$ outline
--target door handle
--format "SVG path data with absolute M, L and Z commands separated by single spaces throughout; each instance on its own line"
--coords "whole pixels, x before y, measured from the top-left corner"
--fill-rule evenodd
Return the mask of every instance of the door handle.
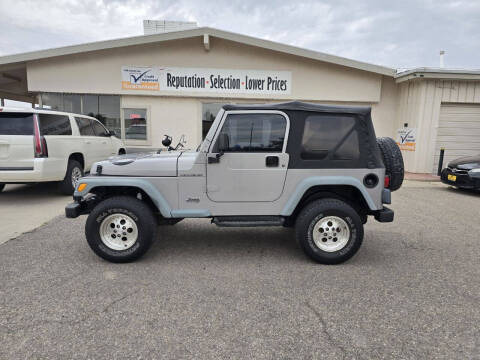
M 279 157 L 277 156 L 267 156 L 266 159 L 266 166 L 269 167 L 278 167 L 279 165 Z
M 87 140 L 85 140 L 85 144 L 91 144 L 91 141 Z

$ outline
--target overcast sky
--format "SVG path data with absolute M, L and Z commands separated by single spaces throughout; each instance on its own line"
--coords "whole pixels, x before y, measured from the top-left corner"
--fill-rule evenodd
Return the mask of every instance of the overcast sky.
M 428 0 L 424 1 L 396 0 L 338 0 L 312 1 L 234 0 L 227 1 L 207 0 L 52 0 L 0 0 L 0 56 L 9 54 L 102 40 L 139 35 L 143 34 L 142 19 L 157 19 L 195 21 L 201 26 L 207 26 L 285 43 L 332 54 L 396 68 L 429 67 L 439 67 L 439 50 L 446 50 L 445 63 L 447 67 L 480 69 L 480 0 Z

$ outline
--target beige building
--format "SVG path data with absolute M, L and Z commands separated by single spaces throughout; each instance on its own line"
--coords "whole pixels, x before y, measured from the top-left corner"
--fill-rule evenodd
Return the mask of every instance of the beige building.
M 405 142 L 402 146 L 407 171 L 429 173 L 435 171 L 440 147 L 445 147 L 447 160 L 463 155 L 480 153 L 480 72 L 439 69 L 417 69 L 399 73 L 394 69 L 361 62 L 260 39 L 209 28 L 196 28 L 186 30 L 106 41 L 0 57 L 0 98 L 24 101 L 54 109 L 94 115 L 126 141 L 129 147 L 159 148 L 164 134 L 172 135 L 175 141 L 185 134 L 187 147 L 194 148 L 200 143 L 220 106 L 226 103 L 255 102 L 272 102 L 297 100 L 321 103 L 367 105 L 372 107 L 372 116 L 378 136 L 389 136 Z

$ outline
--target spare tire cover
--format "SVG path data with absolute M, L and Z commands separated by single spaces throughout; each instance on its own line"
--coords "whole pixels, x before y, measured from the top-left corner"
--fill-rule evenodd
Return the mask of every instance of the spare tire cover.
M 386 169 L 386 173 L 390 178 L 390 184 L 389 189 L 392 191 L 398 190 L 401 186 L 403 182 L 404 176 L 404 168 L 403 157 L 401 152 L 396 142 L 392 138 L 386 137 L 377 138 L 377 143 L 381 151 L 382 156 L 384 164 Z

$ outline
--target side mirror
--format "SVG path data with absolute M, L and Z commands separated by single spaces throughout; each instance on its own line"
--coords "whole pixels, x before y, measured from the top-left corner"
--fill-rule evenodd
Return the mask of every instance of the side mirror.
M 113 137 L 111 136 L 116 136 L 116 132 L 113 130 L 109 130 L 108 132 L 108 136 Z
M 220 133 L 217 141 L 218 145 L 217 148 L 218 152 L 223 154 L 223 152 L 229 149 L 229 138 L 228 134 L 222 133 Z
M 208 155 L 208 163 L 210 164 L 219 163 L 220 161 L 220 157 L 225 153 L 223 152 L 229 149 L 229 139 L 228 135 L 224 133 L 220 133 L 217 139 L 217 142 L 215 148 L 218 153 Z

